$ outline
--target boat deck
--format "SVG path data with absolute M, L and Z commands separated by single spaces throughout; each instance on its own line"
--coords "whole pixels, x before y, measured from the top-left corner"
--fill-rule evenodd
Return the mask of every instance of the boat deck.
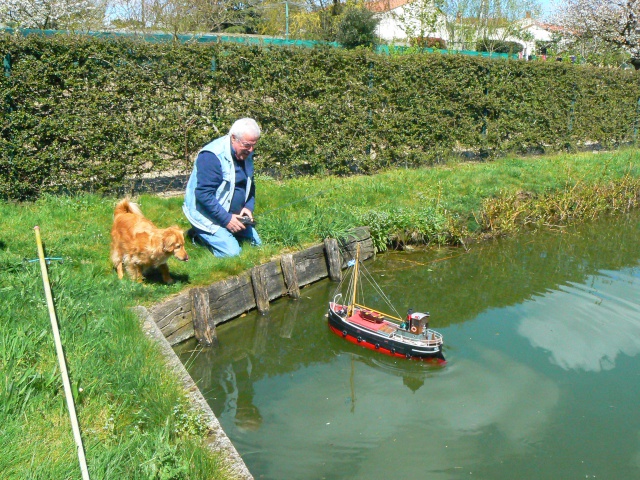
M 392 336 L 399 328 L 386 322 L 378 323 L 362 318 L 359 311 L 356 311 L 356 313 L 347 319 L 349 322 L 353 323 L 370 330 L 375 331 L 379 333 L 388 337 Z

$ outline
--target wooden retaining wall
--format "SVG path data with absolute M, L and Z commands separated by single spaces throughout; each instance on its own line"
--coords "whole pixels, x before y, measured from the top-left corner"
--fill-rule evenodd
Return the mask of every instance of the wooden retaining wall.
M 169 343 L 173 345 L 196 336 L 201 343 L 210 344 L 215 342 L 215 326 L 238 316 L 254 308 L 264 313 L 268 310 L 270 301 L 288 294 L 296 299 L 299 295 L 299 288 L 329 276 L 334 280 L 339 280 L 347 262 L 355 257 L 356 245 L 360 243 L 360 258 L 364 260 L 373 256 L 375 251 L 368 227 L 356 228 L 342 243 L 332 239 L 303 251 L 285 255 L 278 259 L 256 267 L 248 272 L 224 280 L 203 288 L 192 289 L 150 308 L 149 313 Z

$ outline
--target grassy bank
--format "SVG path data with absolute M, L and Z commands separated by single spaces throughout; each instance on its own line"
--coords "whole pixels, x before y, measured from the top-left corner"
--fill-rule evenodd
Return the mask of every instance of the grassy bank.
M 24 204 L 0 203 L 0 293 L 2 308 L 0 315 L 0 468 L 4 478 L 80 478 L 73 440 L 62 392 L 38 263 L 29 261 L 37 257 L 33 226 L 40 226 L 47 256 L 64 259 L 51 261 L 49 272 L 72 382 L 76 388 L 77 407 L 91 478 L 176 478 L 229 478 L 217 459 L 210 456 L 202 444 L 203 426 L 189 410 L 178 383 L 165 372 L 157 353 L 141 333 L 136 316 L 128 308 L 140 304 L 148 305 L 190 286 L 206 284 L 247 269 L 284 251 L 320 241 L 326 236 L 339 236 L 355 225 L 370 225 L 379 250 L 401 243 L 458 244 L 488 235 L 500 235 L 535 226 L 560 227 L 568 222 L 636 207 L 640 190 L 640 154 L 635 150 L 606 154 L 572 155 L 527 159 L 511 158 L 489 163 L 448 165 L 426 170 L 396 170 L 369 177 L 298 179 L 280 183 L 268 178 L 258 178 L 258 226 L 265 245 L 262 249 L 247 248 L 238 259 L 216 259 L 203 249 L 187 245 L 191 260 L 184 264 L 170 259 L 170 268 L 177 284 L 165 287 L 152 277 L 142 284 L 118 280 L 108 261 L 110 227 L 116 198 L 87 195 L 75 197 L 45 197 L 36 202 Z M 181 212 L 182 199 L 145 196 L 137 199 L 146 215 L 160 226 L 188 226 Z

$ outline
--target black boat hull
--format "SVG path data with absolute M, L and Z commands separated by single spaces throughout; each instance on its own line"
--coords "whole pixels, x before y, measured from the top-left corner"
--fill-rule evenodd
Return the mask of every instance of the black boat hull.
M 331 330 L 338 335 L 350 342 L 363 347 L 378 351 L 381 353 L 397 357 L 427 360 L 435 360 L 439 362 L 445 361 L 442 351 L 442 345 L 437 346 L 421 347 L 395 340 L 368 330 L 348 321 L 329 308 L 328 315 L 328 323 Z

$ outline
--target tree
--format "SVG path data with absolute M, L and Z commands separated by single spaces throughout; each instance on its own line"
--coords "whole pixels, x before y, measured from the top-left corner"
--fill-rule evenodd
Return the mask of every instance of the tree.
M 255 7 L 258 0 L 243 1 L 231 0 L 110 0 L 109 16 L 111 25 L 117 28 L 139 32 L 152 31 L 165 31 L 175 34 L 232 31 L 236 33 L 256 33 L 256 26 L 259 15 Z
M 292 38 L 303 38 L 313 40 L 334 41 L 337 34 L 337 27 L 345 8 L 345 5 L 336 0 L 303 0 L 303 2 L 295 4 L 300 8 L 292 9 L 290 13 L 290 30 Z M 355 3 L 350 1 L 351 4 Z
M 300 38 L 301 30 L 299 19 L 309 13 L 310 9 L 308 3 L 299 2 L 291 0 L 262 0 L 257 8 L 260 12 L 260 20 L 257 26 L 258 32 L 263 35 L 280 36 L 287 39 L 292 38 Z
M 475 5 L 478 3 L 474 0 L 448 0 L 440 3 L 440 8 L 446 16 L 446 30 L 450 48 L 457 50 L 470 50 L 476 47 L 477 36 L 477 26 L 475 21 L 469 20 L 475 17 L 476 10 Z
M 573 41 L 574 45 L 579 44 L 585 46 L 603 43 L 615 49 L 620 49 L 628 53 L 631 58 L 630 62 L 636 70 L 640 69 L 640 26 L 639 22 L 640 10 L 640 0 L 565 0 L 564 7 L 555 20 L 559 24 L 565 28 L 567 36 Z
M 102 6 L 89 0 L 1 0 L 0 5 L 0 23 L 17 28 L 58 29 L 88 28 L 96 24 L 96 19 L 100 24 L 104 10 Z
M 338 25 L 338 31 L 335 40 L 347 48 L 354 48 L 360 46 L 373 47 L 376 42 L 376 36 L 375 32 L 378 22 L 378 20 L 373 12 L 364 8 L 351 8 L 344 13 Z
M 399 23 L 401 28 L 412 42 L 417 44 L 426 43 L 427 37 L 440 37 L 445 22 L 443 13 L 440 8 L 443 2 L 434 2 L 434 0 L 415 0 L 403 6 L 395 16 Z
M 454 45 L 459 49 L 474 47 L 479 43 L 481 50 L 492 51 L 497 42 L 511 42 L 519 40 L 530 40 L 530 34 L 524 29 L 526 25 L 522 22 L 528 14 L 537 15 L 540 11 L 540 5 L 538 0 L 440 0 L 439 7 L 447 16 L 447 22 L 446 26 L 450 43 Z
M 422 40 L 431 37 L 446 38 L 448 47 L 456 50 L 475 49 L 479 43 L 483 50 L 491 51 L 497 41 L 505 42 L 531 39 L 523 21 L 529 12 L 535 15 L 540 11 L 539 0 L 413 0 L 403 6 L 395 16 L 402 29 L 410 39 Z

